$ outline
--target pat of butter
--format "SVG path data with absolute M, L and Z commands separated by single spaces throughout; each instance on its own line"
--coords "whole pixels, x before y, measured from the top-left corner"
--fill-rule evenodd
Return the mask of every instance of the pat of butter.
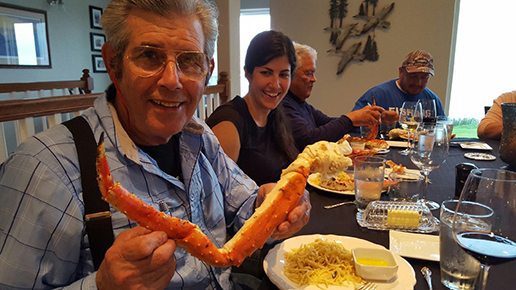
M 357 260 L 356 262 L 363 265 L 376 266 L 389 266 L 388 262 L 382 259 L 374 258 L 357 258 Z
M 419 227 L 420 219 L 421 215 L 419 212 L 411 210 L 400 210 L 397 209 L 393 210 L 388 210 L 387 217 L 387 227 L 410 228 L 415 228 Z

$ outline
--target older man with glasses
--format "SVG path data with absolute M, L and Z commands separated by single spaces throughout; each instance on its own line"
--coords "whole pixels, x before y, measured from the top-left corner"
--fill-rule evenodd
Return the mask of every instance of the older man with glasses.
M 83 160 L 91 161 L 94 172 L 95 141 L 104 136 L 106 159 L 112 169 L 112 178 L 119 181 L 145 203 L 175 217 L 189 221 L 207 236 L 214 245 L 221 247 L 231 235 L 239 229 L 261 203 L 271 186 L 259 187 L 241 171 L 223 151 L 215 136 L 206 124 L 193 116 L 213 67 L 213 56 L 217 35 L 217 9 L 211 1 L 197 0 L 112 0 L 102 14 L 102 25 L 107 37 L 102 53 L 112 84 L 90 109 L 75 120 L 86 127 L 80 130 L 68 123 L 64 126 L 57 126 L 27 140 L 0 168 L 0 289 L 48 289 L 52 288 L 89 289 L 232 289 L 230 268 L 213 267 L 189 254 L 161 231 L 154 231 L 138 226 L 121 212 L 108 207 L 101 212 L 87 213 L 93 204 L 103 203 L 90 194 L 97 191 L 94 173 L 92 183 L 85 183 L 89 166 L 83 171 Z M 304 198 L 288 213 L 287 218 L 272 233 L 273 238 L 287 238 L 308 222 L 310 206 L 306 192 Z M 78 143 L 79 136 L 90 133 L 93 152 L 79 150 L 86 143 Z
M 292 131 L 298 150 L 302 151 L 307 145 L 323 140 L 335 142 L 359 126 L 366 126 L 378 123 L 385 110 L 381 107 L 372 105 L 365 107 L 360 110 L 349 112 L 338 117 L 332 117 L 328 116 L 305 101 L 310 97 L 314 85 L 316 81 L 316 71 L 317 51 L 310 46 L 298 43 L 293 43 L 296 51 L 297 66 L 292 78 L 291 84 L 288 93 L 282 102 L 286 115 L 289 120 Z
M 428 81 L 434 74 L 433 58 L 430 53 L 423 50 L 415 50 L 408 54 L 400 67 L 398 68 L 399 78 L 382 83 L 366 91 L 356 102 L 353 110 L 359 110 L 369 105 L 375 99 L 377 105 L 389 111 L 395 111 L 397 114 L 405 101 L 415 101 L 427 99 L 431 99 L 435 100 L 437 113 L 438 117 L 444 115 L 442 104 L 438 96 L 427 87 Z

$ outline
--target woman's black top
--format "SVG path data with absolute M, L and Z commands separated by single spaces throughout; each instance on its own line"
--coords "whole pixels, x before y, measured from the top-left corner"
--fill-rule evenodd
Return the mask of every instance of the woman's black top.
M 218 107 L 209 117 L 206 122 L 211 128 L 223 121 L 229 121 L 233 123 L 237 129 L 239 135 L 241 146 L 237 163 L 240 168 L 252 179 L 259 185 L 266 183 L 275 182 L 279 180 L 282 169 L 286 168 L 290 163 L 288 157 L 280 148 L 276 141 L 277 137 L 273 135 L 272 125 L 274 110 L 270 113 L 265 127 L 258 127 L 253 119 L 243 98 L 236 96 L 233 100 Z

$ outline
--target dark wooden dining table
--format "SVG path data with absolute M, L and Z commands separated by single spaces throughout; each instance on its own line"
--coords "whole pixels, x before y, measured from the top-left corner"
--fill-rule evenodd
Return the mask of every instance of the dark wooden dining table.
M 296 236 L 314 234 L 330 234 L 354 237 L 370 241 L 383 246 L 389 249 L 389 235 L 388 231 L 373 230 L 360 227 L 356 221 L 356 209 L 354 205 L 347 205 L 331 209 L 324 209 L 323 206 L 349 200 L 353 200 L 355 196 L 341 195 L 312 188 L 308 185 L 312 207 L 310 221 Z M 437 169 L 431 172 L 430 176 L 431 182 L 428 186 L 427 199 L 440 203 L 445 200 L 453 199 L 455 190 L 455 166 L 460 163 L 467 162 L 475 164 L 478 168 L 500 168 L 506 165 L 499 157 L 499 141 L 491 140 L 482 140 L 490 145 L 494 149 L 490 151 L 466 150 L 455 145 L 450 147 L 449 154 L 445 162 Z M 489 273 L 487 289 L 516 289 L 516 260 L 503 264 L 492 266 Z M 446 289 L 440 281 L 440 271 L 439 262 L 409 258 L 405 258 L 414 269 L 417 282 L 414 289 L 428 290 L 428 287 L 420 270 L 425 266 L 431 269 L 433 289 Z M 402 149 L 392 148 L 387 154 L 381 155 L 385 158 L 402 164 L 411 169 L 417 169 L 408 156 L 404 156 L 397 153 Z M 481 161 L 466 159 L 463 155 L 468 152 L 484 152 L 497 156 L 495 161 Z M 259 289 L 279 289 L 268 279 L 265 274 Z M 439 210 L 433 211 L 434 216 L 439 217 Z M 384 193 L 381 199 L 389 199 Z M 453 142 L 462 141 L 458 139 Z

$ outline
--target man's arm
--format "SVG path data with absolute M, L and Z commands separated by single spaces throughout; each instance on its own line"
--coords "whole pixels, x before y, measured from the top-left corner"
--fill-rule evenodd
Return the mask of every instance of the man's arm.
M 344 115 L 337 118 L 328 117 L 327 115 L 309 105 L 310 112 L 311 116 L 306 116 L 302 113 L 292 108 L 285 107 L 285 111 L 291 127 L 298 149 L 301 150 L 306 146 L 321 140 L 325 140 L 334 142 L 340 139 L 346 133 L 353 129 L 352 121 L 348 117 Z M 316 124 L 311 124 L 309 118 L 313 118 Z
M 31 156 L 15 154 L 2 165 L 0 176 L 0 203 L 3 209 L 0 213 L 0 261 L 0 288 L 6 287 L 21 288 L 41 288 L 69 286 L 70 289 L 80 289 L 82 283 L 94 282 L 89 278 L 69 285 L 75 279 L 88 271 L 84 264 L 80 266 L 83 226 L 81 205 L 74 192 L 71 181 L 67 184 L 64 179 L 67 175 L 57 176 L 56 172 L 39 160 Z M 72 172 L 65 173 L 74 176 Z M 77 272 L 79 268 L 83 272 Z
M 477 129 L 477 134 L 479 138 L 484 139 L 500 139 L 503 128 L 501 105 L 499 101 L 495 100 L 493 104 L 485 116 L 480 122 Z

